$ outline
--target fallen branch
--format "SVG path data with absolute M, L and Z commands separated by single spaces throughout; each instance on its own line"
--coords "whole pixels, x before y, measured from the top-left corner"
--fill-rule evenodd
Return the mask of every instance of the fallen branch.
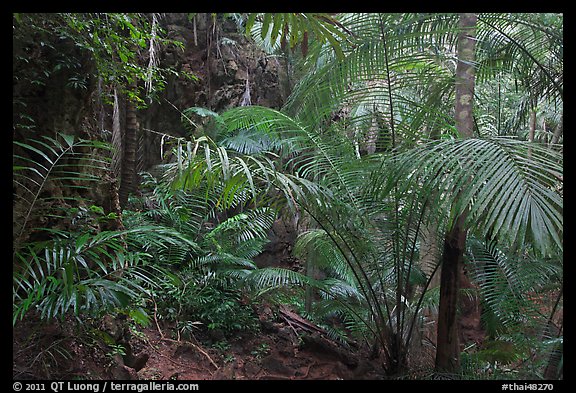
M 263 378 L 258 378 L 258 380 L 265 380 L 269 379 L 276 380 L 276 379 L 283 380 L 292 380 L 295 378 L 292 376 L 287 376 L 276 374 L 267 374 L 262 377 Z
M 289 310 L 282 305 L 279 309 L 280 316 L 288 323 L 290 327 L 294 329 L 293 325 L 297 326 L 301 329 L 305 330 L 311 333 L 317 332 L 323 335 L 327 335 L 327 332 L 323 329 L 309 321 L 305 319 L 299 315 Z
M 316 364 L 316 362 L 312 362 L 312 363 L 308 365 L 306 372 L 302 377 L 302 379 L 304 379 L 308 377 L 311 367 Z
M 159 333 L 161 337 L 161 339 L 164 339 L 164 335 L 159 325 L 157 318 L 157 304 L 155 301 L 154 297 L 152 295 L 152 298 L 151 298 L 154 304 L 154 315 L 153 315 L 156 326 Z
M 204 355 L 217 370 L 220 368 L 213 360 L 206 351 L 205 351 L 199 346 L 189 341 L 179 341 L 166 338 L 163 338 L 160 340 L 179 344 L 188 344 L 194 347 L 196 350 Z

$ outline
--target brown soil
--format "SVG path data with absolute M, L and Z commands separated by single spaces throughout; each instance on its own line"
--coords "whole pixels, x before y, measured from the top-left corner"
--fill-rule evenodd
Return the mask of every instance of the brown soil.
M 319 332 L 304 328 L 296 322 L 291 324 L 277 316 L 272 319 L 263 320 L 261 332 L 254 333 L 244 333 L 218 341 L 211 341 L 205 331 L 187 339 L 177 338 L 173 329 L 160 327 L 154 323 L 138 332 L 131 330 L 129 342 L 134 356 L 130 361 L 114 353 L 114 346 L 105 344 L 103 340 L 95 339 L 94 331 L 106 331 L 103 321 L 91 321 L 95 328 L 88 328 L 93 334 L 88 334 L 84 323 L 82 333 L 73 321 L 42 324 L 34 317 L 20 322 L 14 330 L 13 343 L 13 379 L 98 379 L 181 380 L 298 380 L 382 379 L 383 375 L 378 359 L 370 362 L 365 351 L 344 346 L 329 339 Z
M 249 336 L 241 336 L 229 341 L 230 348 L 225 350 L 204 347 L 189 341 L 179 341 L 168 339 L 162 339 L 157 331 L 150 329 L 145 332 L 150 344 L 146 347 L 151 355 L 145 367 L 137 373 L 140 379 L 166 380 L 170 379 L 187 380 L 254 380 L 277 379 L 283 380 L 300 379 L 321 379 L 332 380 L 339 379 L 370 378 L 375 379 L 378 375 L 367 373 L 375 367 L 359 366 L 357 362 L 350 362 L 346 365 L 345 360 L 333 353 L 295 345 L 287 332 L 283 330 L 277 335 Z

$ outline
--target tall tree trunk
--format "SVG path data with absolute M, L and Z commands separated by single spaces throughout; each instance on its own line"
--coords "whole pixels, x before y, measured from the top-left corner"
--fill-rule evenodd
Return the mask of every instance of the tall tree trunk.
M 457 324 L 457 313 L 459 281 L 465 247 L 467 231 L 464 225 L 466 214 L 464 213 L 456 218 L 451 228 L 445 236 L 440 283 L 440 299 L 438 317 L 437 349 L 436 358 L 436 370 L 440 372 L 457 372 L 460 367 L 460 353 Z M 475 35 L 477 15 L 469 13 L 460 14 L 457 48 L 456 89 L 455 120 L 456 126 L 461 138 L 470 138 L 474 136 L 473 104 L 475 79 L 475 70 L 473 64 L 475 60 Z
M 121 178 L 119 192 L 119 199 L 121 207 L 125 208 L 127 204 L 129 194 L 134 193 L 137 188 L 136 154 L 137 146 L 137 140 L 138 126 L 136 114 L 136 103 L 128 99 L 126 100 L 126 121 L 123 142 L 123 152 L 121 170 Z M 136 91 L 136 82 L 134 81 L 130 86 L 132 90 Z
M 537 115 L 536 110 L 537 109 L 533 108 L 530 113 L 530 119 L 529 130 L 528 141 L 530 142 L 534 142 L 536 128 L 537 120 Z
M 306 262 L 306 276 L 311 279 L 315 279 L 316 271 L 314 264 L 314 260 L 316 259 L 316 252 L 314 247 L 310 247 L 308 256 Z M 312 286 L 307 284 L 305 287 L 305 311 L 310 314 L 312 313 L 313 302 L 314 300 L 314 289 Z
M 112 133 L 112 137 L 113 153 L 112 158 L 111 169 L 113 174 L 116 179 L 120 179 L 121 175 L 121 169 L 123 152 L 123 148 L 122 139 L 123 139 L 121 122 L 120 109 L 120 102 L 118 92 L 116 88 L 114 88 L 114 96 Z
M 437 225 L 433 222 L 424 224 L 421 230 L 420 245 L 420 255 L 418 264 L 426 277 L 431 277 L 429 285 L 425 290 L 430 290 L 439 286 L 440 282 L 441 269 L 436 267 L 440 259 L 440 248 L 438 245 L 438 232 Z M 414 342 L 424 343 L 425 342 L 436 344 L 437 340 L 436 337 L 437 331 L 436 324 L 431 325 L 428 321 L 437 321 L 437 311 L 435 307 L 424 307 L 422 310 L 423 318 L 419 323 L 419 328 L 414 331 L 414 339 L 410 339 Z M 423 351 L 430 346 L 423 346 L 419 349 Z M 420 291 L 424 291 L 423 287 Z
M 466 230 L 464 226 L 465 215 L 460 215 L 451 229 L 446 235 L 444 242 L 441 276 L 440 279 L 440 301 L 438 315 L 437 348 L 436 357 L 436 370 L 440 372 L 457 372 L 460 367 L 460 353 L 458 329 L 457 310 L 458 302 L 460 270 L 462 262 L 466 239 Z
M 456 127 L 461 138 L 470 138 L 474 137 L 473 105 L 475 84 L 475 70 L 474 66 L 475 58 L 475 44 L 476 40 L 475 35 L 477 16 L 474 14 L 466 13 L 460 15 L 459 27 L 460 31 L 458 36 L 457 51 L 458 62 L 456 70 L 456 78 L 455 85 L 456 89 L 455 118 Z

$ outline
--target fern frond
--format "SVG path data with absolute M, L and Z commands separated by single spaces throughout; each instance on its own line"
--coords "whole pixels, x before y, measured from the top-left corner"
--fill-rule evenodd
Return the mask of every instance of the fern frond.
M 311 261 L 315 266 L 348 283 L 355 283 L 354 275 L 345 258 L 334 244 L 332 240 L 323 229 L 315 229 L 306 231 L 300 234 L 297 239 L 294 246 L 294 255 L 302 259 L 306 259 L 310 250 L 314 250 L 314 260 Z

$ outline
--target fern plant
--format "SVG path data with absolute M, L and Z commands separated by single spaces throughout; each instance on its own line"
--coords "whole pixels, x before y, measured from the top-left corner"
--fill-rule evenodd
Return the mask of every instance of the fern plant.
M 125 212 L 125 224 L 129 227 L 138 228 L 144 225 L 165 225 L 174 228 L 187 243 L 154 244 L 142 243 L 141 247 L 154 256 L 157 265 L 169 270 L 174 279 L 151 291 L 152 299 L 157 306 L 161 317 L 175 321 L 179 324 L 202 323 L 209 329 L 222 329 L 227 333 L 255 323 L 247 307 L 236 307 L 241 294 L 243 278 L 257 268 L 252 259 L 260 253 L 267 242 L 268 233 L 276 217 L 276 210 L 268 207 L 259 207 L 249 198 L 260 193 L 257 182 L 242 181 L 240 174 L 234 172 L 231 165 L 228 177 L 218 177 L 214 173 L 222 162 L 205 161 L 214 153 L 191 158 L 184 153 L 179 166 L 178 161 L 155 169 L 159 174 L 159 178 L 144 173 L 144 193 L 140 204 L 141 212 Z M 230 154 L 222 149 L 215 155 L 220 159 Z M 185 177 L 185 188 L 179 187 L 180 175 Z M 234 162 L 233 157 L 229 157 L 228 163 Z M 204 164 L 212 168 L 207 170 Z

